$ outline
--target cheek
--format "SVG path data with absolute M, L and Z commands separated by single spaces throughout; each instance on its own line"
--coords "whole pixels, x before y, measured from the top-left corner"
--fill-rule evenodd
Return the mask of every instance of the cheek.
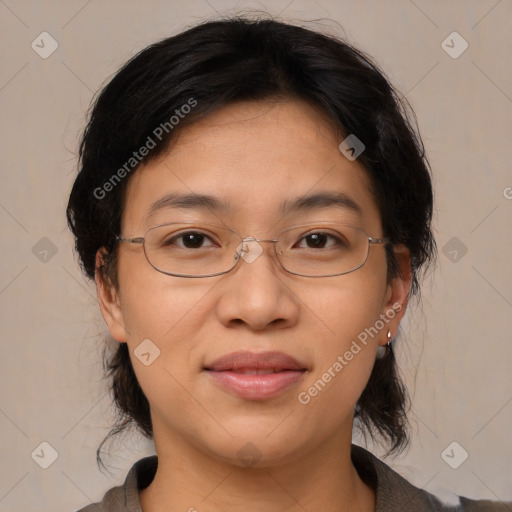
M 382 310 L 383 298 L 386 290 L 385 267 L 368 265 L 351 274 L 340 277 L 337 283 L 326 285 L 308 295 L 308 304 L 314 312 L 323 335 L 315 336 L 315 362 L 314 367 L 301 389 L 302 393 L 297 400 L 308 409 L 326 417 L 334 424 L 342 420 L 353 408 L 368 381 L 374 364 L 378 341 L 383 335 L 382 321 L 379 321 Z
M 194 305 L 200 302 L 201 290 L 185 279 L 165 275 L 155 270 L 147 261 L 141 247 L 139 252 L 127 252 L 120 257 L 118 269 L 120 288 L 120 299 L 124 323 L 128 333 L 129 343 L 133 346 L 148 337 L 158 344 L 165 334 L 180 326 L 180 320 L 185 318 L 189 313 L 193 313 Z
M 120 296 L 123 319 L 128 336 L 127 340 L 135 373 L 146 395 L 151 398 L 151 389 L 167 389 L 172 375 L 185 385 L 190 379 L 190 371 L 198 362 L 198 345 L 195 341 L 198 329 L 206 313 L 208 294 L 214 283 L 192 281 L 170 276 L 166 276 L 154 270 L 147 262 L 143 256 L 129 254 L 119 265 Z
M 199 346 L 196 342 L 198 327 L 202 323 L 205 313 L 206 296 L 211 286 L 200 285 L 176 278 L 160 275 L 150 267 L 154 274 L 143 272 L 131 272 L 133 277 L 124 279 L 121 299 L 124 319 L 128 335 L 128 344 L 133 368 L 140 386 L 151 404 L 151 409 L 157 416 L 169 414 L 169 411 L 188 411 L 193 403 L 187 391 L 194 388 L 194 371 L 200 359 Z M 179 430 L 179 421 L 174 427 Z
M 327 352 L 332 355 L 334 349 L 339 351 L 350 345 L 351 341 L 355 339 L 368 328 L 374 325 L 382 312 L 383 303 L 386 292 L 386 284 L 385 265 L 379 264 L 371 265 L 367 264 L 353 273 L 337 277 L 323 283 L 322 286 L 312 287 L 309 293 L 305 295 L 308 299 L 307 305 L 315 314 L 319 325 L 323 325 L 328 336 L 325 337 Z

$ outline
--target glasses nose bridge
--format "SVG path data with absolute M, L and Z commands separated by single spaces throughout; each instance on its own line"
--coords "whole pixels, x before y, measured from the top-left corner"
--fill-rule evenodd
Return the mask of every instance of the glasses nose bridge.
M 270 242 L 274 244 L 275 257 L 277 256 L 279 263 L 282 264 L 279 258 L 279 253 L 278 246 L 275 244 L 279 241 L 277 238 L 269 239 L 259 238 L 251 236 L 244 237 L 240 236 L 241 241 L 235 250 L 237 261 L 238 264 L 242 258 L 248 263 L 251 263 L 260 257 L 264 251 L 263 247 L 258 246 L 260 242 Z M 259 248 L 254 248 L 251 243 L 255 243 Z
M 265 239 L 249 236 L 250 237 L 246 237 L 242 238 L 242 240 L 241 244 L 242 248 L 246 248 L 245 247 L 246 242 L 257 242 L 255 243 L 264 242 L 270 242 L 274 244 L 274 249 L 277 255 L 279 251 L 276 244 L 280 241 L 276 238 L 270 239 Z M 263 252 L 263 249 L 260 251 Z
M 246 237 L 242 239 L 242 242 L 250 241 L 261 242 L 278 242 L 278 239 L 264 239 L 253 237 Z

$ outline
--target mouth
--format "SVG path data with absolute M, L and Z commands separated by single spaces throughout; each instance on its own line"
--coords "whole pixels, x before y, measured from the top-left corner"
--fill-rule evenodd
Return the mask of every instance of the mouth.
M 282 352 L 268 352 L 256 353 L 245 351 L 230 353 L 218 359 L 204 367 L 203 371 L 207 373 L 215 384 L 225 391 L 231 394 L 247 400 L 265 400 L 279 395 L 299 383 L 308 369 L 303 365 L 290 356 Z
M 260 369 L 255 369 L 257 370 L 249 369 L 241 369 L 236 371 L 236 373 L 246 375 L 267 375 L 269 374 L 278 373 L 282 371 L 286 371 L 288 370 L 282 369 L 266 369 L 268 370 Z M 230 370 L 233 371 L 235 370 Z

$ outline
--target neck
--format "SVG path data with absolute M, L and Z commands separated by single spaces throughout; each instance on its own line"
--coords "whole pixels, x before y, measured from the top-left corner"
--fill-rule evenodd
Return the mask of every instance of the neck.
M 172 510 L 195 512 L 218 512 L 228 510 L 235 512 L 291 512 L 309 510 L 321 510 L 325 512 L 373 512 L 375 508 L 375 492 L 361 480 L 350 458 L 351 439 L 334 439 L 294 460 L 278 465 L 268 465 L 264 467 L 243 467 L 211 457 L 178 439 L 165 443 L 165 449 L 161 450 L 155 434 L 158 457 L 158 468 L 154 479 L 150 485 L 139 493 L 143 512 L 160 512 Z

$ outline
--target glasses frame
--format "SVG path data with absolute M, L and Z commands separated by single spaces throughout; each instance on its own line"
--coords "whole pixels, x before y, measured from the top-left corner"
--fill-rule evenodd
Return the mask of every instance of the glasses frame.
M 142 237 L 123 237 L 116 234 L 116 241 L 142 245 L 146 259 L 151 266 L 157 271 L 163 274 L 176 277 L 191 278 L 197 278 L 212 277 L 226 274 L 234 269 L 242 258 L 242 254 L 235 250 L 235 259 L 232 267 L 225 271 L 202 275 L 193 275 L 172 273 L 160 269 L 153 264 L 148 256 L 146 249 L 146 241 L 147 233 L 154 229 L 175 224 L 191 224 L 221 227 L 230 231 L 235 234 L 241 239 L 241 243 L 253 241 L 258 242 L 273 242 L 277 260 L 283 269 L 287 272 L 294 275 L 313 278 L 332 277 L 349 274 L 358 270 L 365 264 L 368 258 L 371 245 L 379 245 L 391 243 L 390 239 L 386 237 L 382 238 L 370 237 L 368 233 L 361 228 L 347 224 L 340 224 L 338 225 L 361 231 L 365 236 L 368 244 L 365 258 L 361 264 L 355 268 L 346 272 L 323 275 L 311 275 L 303 274 L 291 271 L 286 268 L 280 259 L 277 245 L 278 239 L 283 233 L 289 230 L 301 227 L 315 226 L 320 227 L 322 223 L 332 225 L 332 221 L 319 221 L 314 223 L 294 225 L 283 230 L 273 239 L 263 239 L 252 237 L 244 237 L 239 233 L 231 228 L 222 224 L 208 223 L 199 223 L 195 221 L 185 221 L 181 222 L 169 222 L 158 224 L 147 229 Z

